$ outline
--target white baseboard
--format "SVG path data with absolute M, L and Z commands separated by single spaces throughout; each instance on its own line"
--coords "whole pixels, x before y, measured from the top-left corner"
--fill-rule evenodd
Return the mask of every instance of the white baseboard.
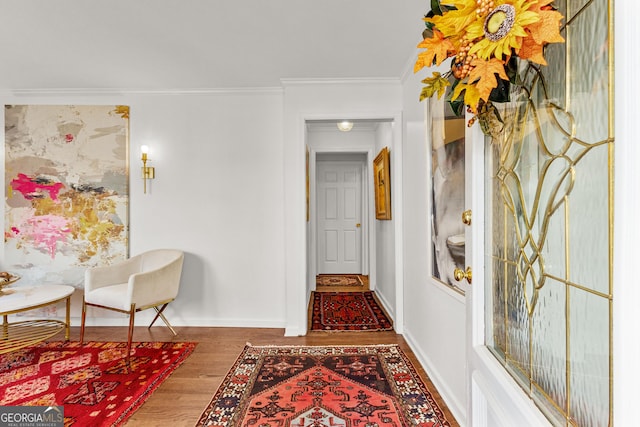
M 285 329 L 285 322 L 282 320 L 265 321 L 253 319 L 219 319 L 195 318 L 191 319 L 177 318 L 167 317 L 170 323 L 175 327 L 235 327 L 258 328 L 270 328 Z M 99 318 L 94 317 L 85 319 L 87 326 L 128 326 L 128 318 L 104 317 Z M 154 316 L 144 316 L 139 313 L 136 316 L 135 326 L 148 326 Z M 71 326 L 80 326 L 81 319 L 71 317 Z M 159 319 L 155 322 L 154 326 L 164 326 L 163 321 Z
M 405 340 L 426 372 L 432 382 L 461 427 L 466 426 L 466 406 L 452 391 L 447 384 L 446 380 L 440 376 L 438 371 L 430 360 L 428 356 L 422 352 L 416 341 L 405 328 L 403 336 Z
M 395 325 L 395 311 L 394 309 L 384 297 L 381 293 L 377 292 L 375 292 L 375 294 L 378 300 L 381 304 L 383 308 L 390 318 Z

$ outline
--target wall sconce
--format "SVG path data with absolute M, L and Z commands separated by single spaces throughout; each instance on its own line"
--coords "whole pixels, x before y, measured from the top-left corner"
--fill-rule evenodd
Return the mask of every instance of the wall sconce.
M 353 127 L 354 123 L 349 121 L 344 120 L 346 121 L 337 122 L 337 127 L 340 131 L 345 132 L 346 132 L 350 131 Z
M 146 195 L 147 183 L 147 179 L 155 179 L 155 171 L 154 167 L 147 166 L 149 146 L 145 145 L 141 145 L 141 158 L 143 166 L 142 167 L 142 177 L 144 184 L 144 192 Z

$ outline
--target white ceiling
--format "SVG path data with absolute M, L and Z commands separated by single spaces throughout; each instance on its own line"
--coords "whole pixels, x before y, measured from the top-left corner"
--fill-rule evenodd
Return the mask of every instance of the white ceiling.
M 421 19 L 429 5 L 424 0 L 9 0 L 0 0 L 0 90 L 25 89 L 88 89 L 178 90 L 224 88 L 279 87 L 282 79 L 398 78 L 412 64 L 424 24 Z

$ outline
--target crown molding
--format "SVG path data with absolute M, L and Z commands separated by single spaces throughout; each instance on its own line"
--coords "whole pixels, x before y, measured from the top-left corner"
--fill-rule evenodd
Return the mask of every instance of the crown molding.
M 399 78 L 343 78 L 339 79 L 325 78 L 308 79 L 304 78 L 282 78 L 280 80 L 283 86 L 302 86 L 325 85 L 382 85 L 397 85 L 401 82 Z
M 50 88 L 17 89 L 8 89 L 0 90 L 0 94 L 7 96 L 96 96 L 116 96 L 139 95 L 212 95 L 239 94 L 280 94 L 284 91 L 282 87 L 242 87 L 238 88 L 197 88 L 153 89 L 119 88 L 62 88 L 58 89 Z

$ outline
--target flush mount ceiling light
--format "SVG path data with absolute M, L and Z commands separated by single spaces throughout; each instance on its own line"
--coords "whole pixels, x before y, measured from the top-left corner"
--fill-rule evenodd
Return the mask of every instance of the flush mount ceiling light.
M 338 122 L 337 125 L 338 129 L 343 132 L 347 132 L 351 130 L 352 129 L 354 124 L 353 122 L 345 121 L 340 121 L 342 122 Z

